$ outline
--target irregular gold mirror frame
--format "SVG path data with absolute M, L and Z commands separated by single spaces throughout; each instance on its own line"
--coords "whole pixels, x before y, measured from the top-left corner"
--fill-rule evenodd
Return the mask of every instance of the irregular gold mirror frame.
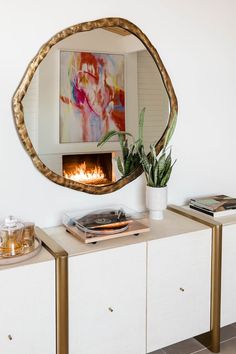
M 141 165 L 129 175 L 113 183 L 102 186 L 97 186 L 89 185 L 73 181 L 57 174 L 50 170 L 39 158 L 33 146 L 27 131 L 24 119 L 23 105 L 22 101 L 25 95 L 36 70 L 41 62 L 46 56 L 52 47 L 59 42 L 72 35 L 77 33 L 100 28 L 111 28 L 118 27 L 128 31 L 134 35 L 143 43 L 155 62 L 159 70 L 170 101 L 170 110 L 168 124 L 161 138 L 155 147 L 158 153 L 163 146 L 164 141 L 167 130 L 171 124 L 178 107 L 177 100 L 171 81 L 159 55 L 154 47 L 144 33 L 135 25 L 127 20 L 120 18 L 105 18 L 89 22 L 78 24 L 65 29 L 58 33 L 42 46 L 37 54 L 30 63 L 13 97 L 13 113 L 18 133 L 21 140 L 26 150 L 30 156 L 34 164 L 42 174 L 52 181 L 60 185 L 73 189 L 92 194 L 104 194 L 113 192 L 121 188 L 138 177 L 142 172 Z

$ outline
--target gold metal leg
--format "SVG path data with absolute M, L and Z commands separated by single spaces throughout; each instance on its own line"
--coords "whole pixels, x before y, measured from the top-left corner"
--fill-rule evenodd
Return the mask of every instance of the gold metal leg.
M 173 205 L 168 206 L 168 210 L 172 211 L 186 217 L 212 228 L 212 239 L 211 262 L 211 293 L 210 316 L 210 331 L 201 335 L 200 335 L 195 338 L 210 350 L 215 353 L 220 353 L 220 325 L 221 303 L 221 278 L 222 256 L 222 224 L 216 221 L 211 218 L 204 215 L 197 214 L 193 211 L 180 207 Z
M 39 228 L 36 228 L 37 235 L 41 240 L 45 248 L 52 254 L 55 259 L 55 270 L 56 278 L 55 282 L 56 288 L 56 354 L 69 354 L 68 345 L 68 282 L 68 255 L 66 251 L 47 235 L 44 231 Z

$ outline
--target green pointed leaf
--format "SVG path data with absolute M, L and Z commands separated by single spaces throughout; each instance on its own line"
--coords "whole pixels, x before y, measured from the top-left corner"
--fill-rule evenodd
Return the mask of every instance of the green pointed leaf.
M 131 134 L 127 132 L 111 130 L 112 131 L 110 131 L 103 136 L 100 140 L 97 145 L 98 147 L 103 145 L 113 137 L 117 135 L 118 135 L 119 139 L 119 141 L 121 141 L 123 137 L 123 141 L 124 140 L 125 136 L 129 136 L 133 138 L 132 134 Z
M 125 135 L 119 134 L 118 133 L 119 144 L 120 144 L 123 160 L 127 159 L 126 158 L 127 152 L 127 145 L 126 147 L 127 143 L 126 145 Z
M 97 146 L 98 147 L 103 145 L 113 137 L 113 136 L 118 135 L 118 132 L 114 130 L 113 130 L 111 131 L 110 131 L 103 136 L 102 137 L 98 143 Z
M 132 157 L 132 163 L 130 168 L 130 172 L 137 168 L 140 164 L 140 161 L 139 156 L 136 152 Z
M 175 164 L 177 160 L 176 158 L 171 167 L 172 169 Z
M 122 153 L 124 162 L 128 157 L 129 153 L 129 150 L 127 146 L 123 146 Z
M 166 156 L 166 155 L 164 152 L 159 159 L 158 162 L 159 169 L 159 173 L 161 176 L 165 168 Z
M 154 187 L 155 186 L 154 183 L 152 176 L 152 165 L 149 166 L 148 174 L 148 178 L 147 182 L 148 186 L 150 186 Z
M 124 175 L 124 171 L 120 156 L 118 156 L 117 161 L 117 165 L 118 169 L 122 175 L 123 176 Z
M 143 153 L 141 160 L 142 165 L 144 170 L 148 173 L 149 173 L 150 163 L 146 155 L 144 154 Z
M 169 180 L 172 170 L 172 166 L 170 166 L 169 170 L 167 172 L 161 180 L 160 185 L 160 187 L 165 187 L 167 184 Z
M 141 150 L 141 148 L 143 145 L 143 141 L 141 139 L 137 139 L 134 144 L 135 144 L 136 151 L 137 150 Z
M 154 169 L 154 185 L 155 187 L 158 186 L 159 180 L 159 164 L 157 163 L 156 167 Z
M 173 114 L 173 119 L 171 124 L 166 134 L 164 142 L 164 149 L 166 148 L 170 141 L 172 137 L 175 130 L 177 119 L 177 113 L 175 110 Z
M 130 173 L 131 161 L 132 157 L 130 155 L 124 162 L 124 174 L 127 175 Z
M 156 153 L 156 151 L 155 146 L 156 145 L 152 144 L 150 146 L 150 150 L 152 162 L 153 166 L 154 165 L 156 161 L 156 156 L 157 158 Z
M 139 139 L 142 143 L 143 141 L 143 134 L 144 118 L 146 108 L 143 108 L 141 112 L 140 111 L 139 120 L 139 130 L 138 141 Z
M 163 165 L 161 170 L 160 173 L 160 179 L 161 179 L 165 176 L 169 169 L 171 165 L 171 152 L 170 152 L 164 161 L 164 165 Z

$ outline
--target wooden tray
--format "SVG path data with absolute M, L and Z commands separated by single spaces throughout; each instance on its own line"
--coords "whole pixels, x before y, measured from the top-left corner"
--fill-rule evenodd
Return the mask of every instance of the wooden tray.
M 129 226 L 127 230 L 120 233 L 113 234 L 107 235 L 97 235 L 86 233 L 80 230 L 75 226 L 69 226 L 64 224 L 64 227 L 65 225 L 67 231 L 84 243 L 89 244 L 87 243 L 92 243 L 100 241 L 122 237 L 144 233 L 150 231 L 150 228 L 140 221 L 138 221 L 134 220 Z

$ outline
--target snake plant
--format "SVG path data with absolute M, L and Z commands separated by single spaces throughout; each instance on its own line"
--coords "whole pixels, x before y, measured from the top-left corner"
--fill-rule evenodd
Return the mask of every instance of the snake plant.
M 174 165 L 176 161 L 172 162 L 171 149 L 168 145 L 171 138 L 174 132 L 176 124 L 177 116 L 176 112 L 174 112 L 174 116 L 172 122 L 172 123 L 166 133 L 164 142 L 163 147 L 157 155 L 156 151 L 155 144 L 150 144 L 150 151 L 147 155 L 144 150 L 143 143 L 139 152 L 140 160 L 143 168 L 148 186 L 153 187 L 165 187 L 168 182 Z
M 147 155 L 144 150 L 143 137 L 143 132 L 145 108 L 143 108 L 139 116 L 139 132 L 137 141 L 134 139 L 133 135 L 127 132 L 111 130 L 103 136 L 97 146 L 102 146 L 114 136 L 118 136 L 122 154 L 122 158 L 118 157 L 117 160 L 117 166 L 122 176 L 126 176 L 129 174 L 141 164 L 143 168 L 148 186 L 155 187 L 165 187 L 168 182 L 174 165 L 176 161 L 172 162 L 171 149 L 168 145 L 175 129 L 177 117 L 176 111 L 171 124 L 166 133 L 163 147 L 157 155 L 156 151 L 155 144 L 150 144 L 150 151 Z M 128 138 L 131 138 L 132 143 L 129 143 Z
M 138 138 L 136 141 L 132 134 L 128 133 L 128 132 L 112 130 L 106 133 L 101 139 L 97 145 L 98 147 L 103 145 L 113 137 L 118 136 L 120 146 L 122 155 L 122 159 L 119 155 L 117 161 L 117 166 L 120 172 L 123 177 L 128 175 L 140 165 L 140 156 L 141 148 L 143 140 L 143 133 L 144 115 L 145 109 L 143 109 L 139 116 L 139 131 Z M 131 138 L 132 143 L 129 143 L 129 138 Z

